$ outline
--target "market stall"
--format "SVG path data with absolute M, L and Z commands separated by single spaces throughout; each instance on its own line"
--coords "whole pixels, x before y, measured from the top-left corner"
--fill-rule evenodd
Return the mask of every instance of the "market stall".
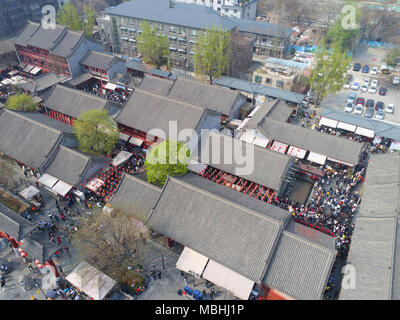
M 96 191 L 105 183 L 104 181 L 97 178 L 93 178 L 92 180 L 87 183 L 86 188 L 88 188 L 90 190 L 95 192 Z
M 286 153 L 286 149 L 287 150 L 289 146 L 286 144 L 278 142 L 279 141 L 274 141 L 273 145 L 271 146 L 271 150 L 272 150 L 282 153 Z
M 305 156 L 307 152 L 308 151 L 294 146 L 290 146 L 287 153 L 290 156 L 294 156 L 300 159 L 304 159 Z
M 18 193 L 20 194 L 23 198 L 29 201 L 30 201 L 35 197 L 40 194 L 40 191 L 36 188 L 33 186 L 29 186 L 29 187 L 25 189 Z
M 123 164 L 127 161 L 132 157 L 132 153 L 126 151 L 122 151 L 112 160 L 111 164 L 114 166 L 119 166 Z
M 46 186 L 51 189 L 57 183 L 58 179 L 50 175 L 45 173 L 39 178 L 38 182 Z

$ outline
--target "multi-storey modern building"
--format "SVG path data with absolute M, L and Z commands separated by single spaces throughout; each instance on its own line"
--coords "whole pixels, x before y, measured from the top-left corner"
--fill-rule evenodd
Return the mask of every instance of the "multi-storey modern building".
M 102 44 L 86 37 L 83 33 L 71 31 L 62 26 L 57 25 L 55 29 L 45 29 L 38 23 L 29 22 L 25 29 L 21 33 L 13 42 L 15 46 L 20 63 L 32 65 L 41 69 L 45 73 L 50 71 L 59 74 L 74 77 L 82 73 L 82 67 L 80 62 L 87 54 L 90 50 L 94 51 L 103 52 Z
M 57 11 L 58 7 L 58 0 L 0 0 L 0 37 L 8 37 L 17 33 L 24 28 L 28 20 L 39 22 L 42 16 L 42 8 L 46 5 L 50 5 L 54 6 Z
M 241 19 L 251 20 L 255 20 L 256 16 L 257 6 L 258 0 L 174 0 L 177 2 L 181 2 L 193 4 L 206 6 L 218 12 L 224 16 L 233 17 Z
M 102 31 L 103 41 L 112 44 L 113 52 L 131 57 L 138 57 L 139 53 L 136 45 L 137 37 L 142 31 L 142 21 L 149 21 L 157 30 L 159 35 L 167 36 L 170 44 L 170 63 L 176 67 L 192 70 L 196 44 L 201 33 L 208 28 L 216 27 L 232 33 L 237 31 L 244 36 L 257 36 L 257 45 L 260 50 L 256 49 L 255 43 L 253 51 L 259 54 L 283 57 L 287 51 L 290 37 L 291 29 L 279 25 L 220 16 L 217 12 L 207 7 L 183 3 L 173 3 L 163 0 L 134 0 L 106 10 L 106 16 L 102 16 L 98 21 Z

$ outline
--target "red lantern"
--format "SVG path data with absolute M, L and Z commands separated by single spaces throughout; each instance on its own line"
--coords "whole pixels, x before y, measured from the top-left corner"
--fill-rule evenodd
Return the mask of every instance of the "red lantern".
M 21 248 L 19 248 L 16 250 L 20 253 L 24 252 L 25 251 Z
M 25 252 L 22 252 L 21 255 L 22 258 L 25 258 L 29 255 Z
M 41 269 L 45 266 L 44 265 L 39 263 L 37 266 L 40 270 Z

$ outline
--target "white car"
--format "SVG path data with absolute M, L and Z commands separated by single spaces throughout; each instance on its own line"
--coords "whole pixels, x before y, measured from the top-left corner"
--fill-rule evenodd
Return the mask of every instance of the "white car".
M 385 115 L 384 111 L 381 109 L 377 111 L 375 118 L 379 120 L 383 120 Z
M 362 86 L 361 84 L 360 91 L 363 92 L 367 92 L 368 90 L 368 85 L 367 84 L 363 84 Z
M 363 106 L 360 104 L 358 104 L 355 108 L 353 112 L 355 115 L 359 115 L 361 116 L 363 112 Z
M 379 84 L 379 81 L 375 79 L 373 81 L 372 79 L 371 86 L 372 87 L 376 87 L 377 88 Z
M 360 89 L 360 84 L 357 82 L 353 82 L 353 84 L 351 86 L 351 90 L 352 90 L 356 91 Z
M 364 83 L 368 85 L 369 85 L 371 81 L 370 80 L 369 78 L 364 78 Z
M 392 84 L 398 86 L 396 85 L 400 85 L 400 77 L 395 76 L 393 79 Z
M 389 114 L 393 114 L 394 112 L 394 104 L 390 103 L 392 104 L 388 104 L 385 109 L 385 112 Z
M 349 103 L 347 103 L 344 109 L 345 112 L 349 113 L 353 112 L 353 105 L 350 101 Z
M 377 91 L 377 87 L 372 87 L 372 86 L 368 89 L 368 93 L 375 94 Z
M 378 73 L 378 68 L 377 67 L 373 67 L 371 70 L 371 74 L 373 75 L 377 75 Z

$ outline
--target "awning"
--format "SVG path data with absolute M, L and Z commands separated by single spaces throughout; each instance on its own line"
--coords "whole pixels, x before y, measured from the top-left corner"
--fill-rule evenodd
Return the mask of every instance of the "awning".
M 309 160 L 309 161 L 323 165 L 325 164 L 327 157 L 323 155 L 317 153 L 311 152 L 310 153 L 308 156 L 307 160 Z
M 15 70 L 12 71 L 8 73 L 9 76 L 13 76 L 17 74 L 18 74 L 19 71 Z
M 239 298 L 243 300 L 248 300 L 252 289 L 254 285 L 254 281 L 250 280 L 235 272 L 212 260 L 211 259 L 208 263 L 206 268 L 203 273 L 203 278 L 219 286 L 228 290 L 234 295 Z
M 268 139 L 264 138 L 263 138 L 256 136 L 253 142 L 254 144 L 262 147 L 266 147 L 268 145 L 269 141 Z
M 319 124 L 319 125 L 323 125 L 328 127 L 335 128 L 337 127 L 338 121 L 330 119 L 323 117 L 321 117 Z
M 306 154 L 307 150 L 302 149 L 294 146 L 290 146 L 288 151 L 287 154 L 291 156 L 294 156 L 300 159 L 304 159 L 304 158 Z
M 41 70 L 42 69 L 38 67 L 34 67 L 31 71 L 30 69 L 30 73 L 34 75 L 37 75 Z
M 337 126 L 337 128 L 345 130 L 352 132 L 354 132 L 356 130 L 356 126 L 342 122 L 339 122 Z
M 203 273 L 203 271 L 207 264 L 209 258 L 187 247 L 185 247 L 180 256 L 176 264 L 176 268 L 180 270 L 193 275 L 199 278 Z
M 85 187 L 93 191 L 97 191 L 105 182 L 104 181 L 97 178 L 93 178 Z
M 63 197 L 73 188 L 71 185 L 67 184 L 60 180 L 53 186 L 52 190 Z
M 246 133 L 247 132 L 242 132 L 241 137 L 240 135 L 240 140 L 250 143 L 254 143 L 253 142 L 256 137 L 254 135 Z
M 23 69 L 28 65 L 24 63 L 20 63 L 17 67 L 21 69 Z
M 191 159 L 188 164 L 188 170 L 189 170 L 196 173 L 197 174 L 199 174 L 204 171 L 207 167 L 207 165 L 200 163 L 192 159 Z
M 86 72 L 68 81 L 68 84 L 74 86 L 76 86 L 89 80 L 93 78 L 93 77 L 90 73 Z
M 130 137 L 129 135 L 122 133 L 119 134 L 119 139 L 123 141 L 128 141 Z
M 353 167 L 353 164 L 341 161 L 334 158 L 332 158 L 328 157 L 327 160 L 338 163 L 343 164 L 350 167 Z
M 15 83 L 17 83 L 25 79 L 24 77 L 18 75 L 11 78 L 11 80 Z
M 117 87 L 116 85 L 109 82 L 109 83 L 106 84 L 104 88 L 109 90 L 113 90 L 112 91 L 116 89 Z
M 3 80 L 2 79 L 1 83 L 6 86 L 11 84 L 13 81 L 10 79 L 7 78 Z
M 251 118 L 245 118 L 240 124 L 237 129 L 242 129 L 250 119 Z
M 283 143 L 281 143 L 277 141 L 275 141 L 271 147 L 271 151 L 272 150 L 282 153 L 286 153 L 286 151 L 288 147 L 288 145 Z
M 254 109 L 247 117 L 251 118 L 261 107 L 262 106 L 256 106 Z
M 367 129 L 361 127 L 357 127 L 356 131 L 355 132 L 356 134 L 364 136 L 369 138 L 373 138 L 374 136 L 375 135 L 373 130 Z
M 133 144 L 140 147 L 143 143 L 143 140 L 139 139 L 140 138 L 131 137 L 129 141 L 130 144 Z
M 23 198 L 30 201 L 31 200 L 37 195 L 41 192 L 33 186 L 31 186 L 25 189 L 18 193 L 23 197 Z
M 35 67 L 31 65 L 27 65 L 23 70 L 24 72 L 28 73 Z
M 46 173 L 42 175 L 38 181 L 40 183 L 50 188 L 51 188 L 57 183 L 58 179 Z
M 132 157 L 132 153 L 125 151 L 121 151 L 111 162 L 112 165 L 114 166 L 118 166 L 123 164 L 127 161 Z

